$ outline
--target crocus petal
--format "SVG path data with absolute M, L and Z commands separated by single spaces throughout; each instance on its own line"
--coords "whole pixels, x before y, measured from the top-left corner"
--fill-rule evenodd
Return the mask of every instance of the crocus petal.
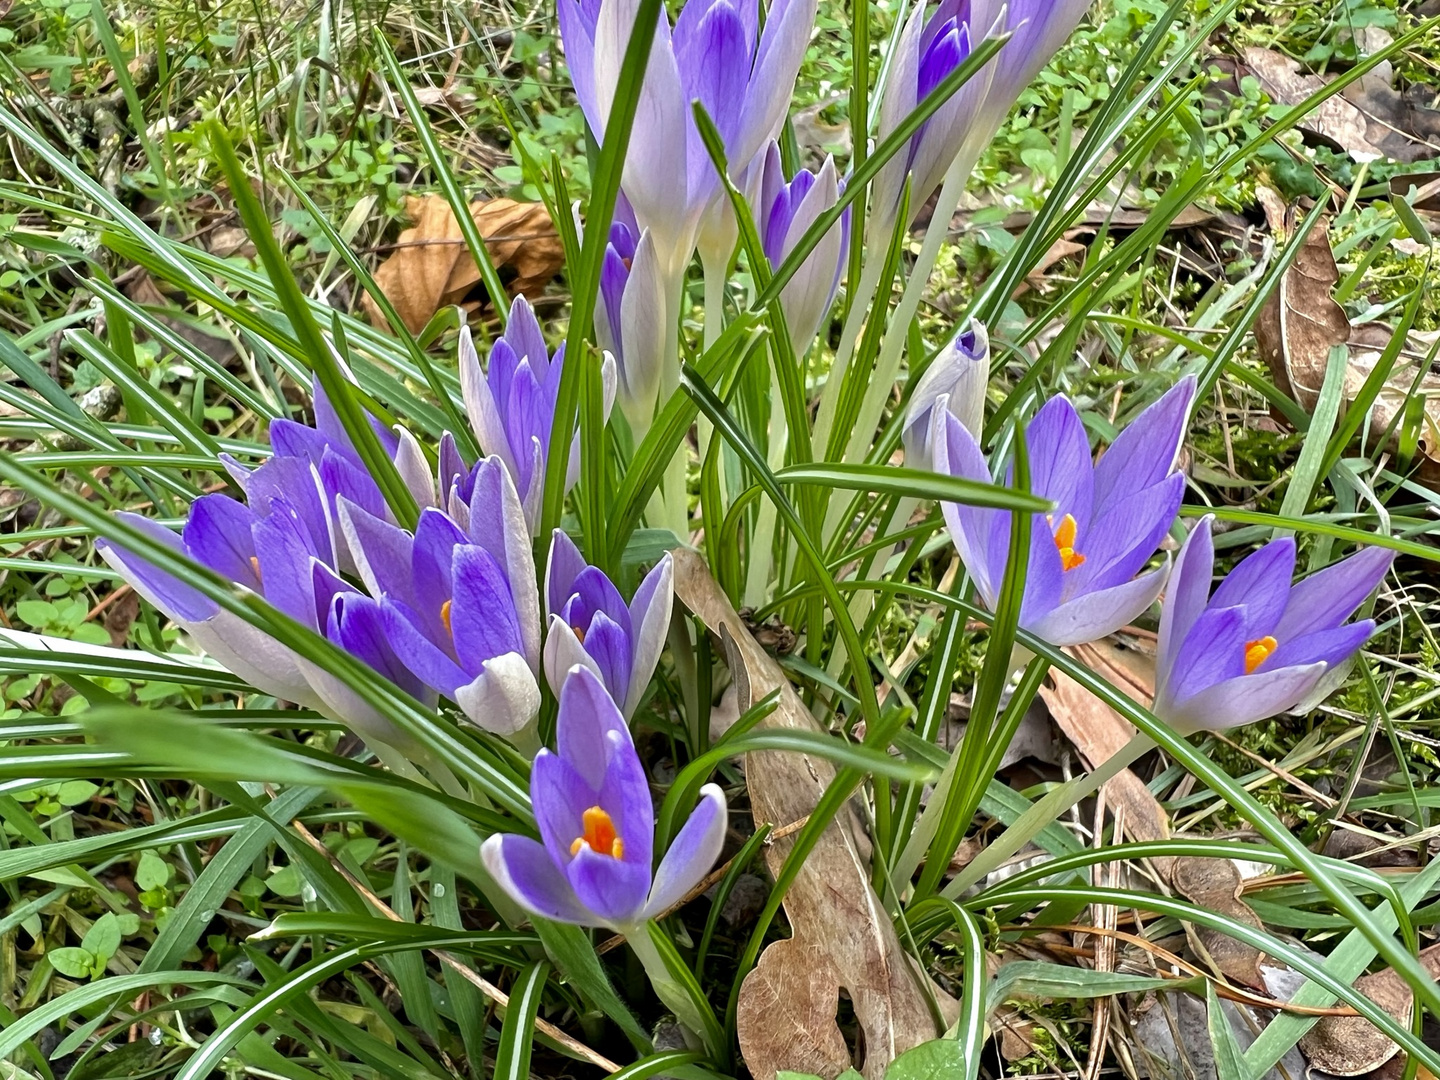
M 401 663 L 391 647 L 385 631 L 381 603 L 370 596 L 352 592 L 336 598 L 331 604 L 326 634 L 339 645 L 411 695 L 424 702 L 433 703 L 433 694 Z
M 1304 579 L 1292 588 L 1284 614 L 1275 630 L 1275 636 L 1283 642 L 1334 626 L 1352 614 L 1378 586 L 1393 562 L 1395 552 L 1379 547 L 1361 549 L 1355 554 Z
M 633 745 L 628 727 L 598 676 L 585 666 L 575 666 L 566 673 L 559 696 L 559 711 L 565 722 L 557 722 L 557 747 L 559 754 L 581 774 L 592 789 L 598 791 L 605 785 L 610 758 L 615 749 L 607 737 L 617 732 L 623 744 Z
M 1291 709 L 1312 691 L 1326 670 L 1324 662 L 1306 666 L 1278 668 L 1271 672 L 1260 671 L 1219 682 L 1176 704 L 1168 704 L 1162 712 L 1157 702 L 1157 715 L 1181 731 L 1202 730 L 1224 730 L 1255 722 Z
M 1100 458 L 1095 468 L 1094 499 L 1098 512 L 1112 501 L 1156 484 L 1172 470 L 1178 455 L 1198 385 L 1194 376 L 1186 376 L 1129 423 Z
M 531 838 L 507 834 L 496 834 L 487 838 L 481 846 L 482 862 L 500 887 L 526 911 L 551 920 L 581 925 L 595 925 L 594 916 L 579 901 L 569 883 L 541 844 Z
M 519 360 L 527 363 L 543 379 L 548 369 L 550 354 L 540 324 L 528 299 L 523 295 L 516 295 L 511 303 L 504 339 L 510 344 Z
M 101 538 L 96 545 L 98 553 L 115 570 L 146 600 L 170 617 L 183 622 L 199 622 L 215 616 L 220 610 L 216 603 L 191 586 L 113 541 Z M 117 518 L 179 553 L 184 553 L 184 546 L 180 536 L 151 519 L 127 512 L 118 512 Z
M 1235 607 L 1219 608 L 1212 603 L 1196 620 L 1186 638 L 1177 650 L 1169 678 L 1165 684 L 1157 684 L 1157 712 L 1159 702 L 1180 702 L 1217 683 L 1245 675 L 1246 630 L 1247 620 L 1243 609 Z
M 545 610 L 547 614 L 559 613 L 575 590 L 575 582 L 588 565 L 574 541 L 562 529 L 556 529 L 552 534 L 552 541 L 546 567 L 545 598 Z
M 670 622 L 673 600 L 673 559 L 668 551 L 640 584 L 630 606 L 631 623 L 634 636 L 632 647 L 632 668 L 624 711 L 627 717 L 633 715 L 649 683 L 664 647 Z
M 776 0 L 770 6 L 756 49 L 740 130 L 734 148 L 727 147 L 733 161 L 749 161 L 767 141 L 778 137 L 793 96 L 796 78 L 807 48 L 818 10 L 818 0 Z
M 1352 657 L 1375 631 L 1376 625 L 1373 620 L 1361 620 L 1356 622 L 1294 638 L 1281 640 L 1278 647 L 1263 663 L 1257 671 L 1290 666 L 1306 666 L 1318 662 L 1334 667 L 1343 663 Z
M 468 684 L 473 676 L 460 667 L 452 656 L 422 632 L 420 616 L 404 603 L 387 597 L 382 599 L 382 618 L 388 640 L 400 661 L 423 683 L 452 699 L 457 688 Z
M 478 442 L 485 453 L 498 456 L 519 484 L 517 464 L 512 453 L 498 407 L 481 367 L 468 327 L 463 327 L 459 337 L 459 370 L 465 409 Z
M 627 632 L 618 624 L 601 611 L 594 614 L 585 630 L 583 646 L 587 654 L 595 659 L 606 687 L 613 699 L 618 702 L 625 702 L 630 689 L 632 661 L 631 649 Z
M 571 849 L 574 841 L 585 833 L 584 812 L 598 802 L 598 792 L 566 760 L 542 747 L 532 763 L 530 790 L 536 821 L 542 839 L 555 865 L 565 865 L 572 858 Z
M 342 497 L 337 504 L 337 514 L 343 536 L 356 564 L 358 575 L 376 599 L 389 594 L 409 604 L 414 605 L 411 564 L 414 539 L 408 532 L 367 512 Z
M 1075 645 L 1098 640 L 1132 622 L 1147 610 L 1159 595 L 1169 574 L 1170 566 L 1168 556 L 1163 566 L 1123 584 L 1085 594 L 1056 607 L 1034 625 L 1027 627 L 1038 636 L 1057 646 Z
M 193 501 L 182 535 L 184 547 L 193 558 L 231 580 L 255 591 L 262 591 L 253 560 L 255 552 L 251 531 L 258 518 L 254 511 L 247 506 L 222 494 L 211 494 Z
M 540 599 L 535 583 L 534 553 L 520 498 L 509 475 L 498 458 L 492 457 L 477 464 L 470 506 L 471 527 L 468 534 L 481 546 L 492 554 L 504 569 L 518 622 L 523 649 L 534 673 L 539 674 L 541 642 Z
M 1032 493 L 1056 503 L 1055 521 L 1066 513 L 1076 517 L 1081 542 L 1089 524 L 1093 495 L 1093 470 L 1088 440 L 1080 417 L 1067 398 L 1059 395 L 1049 400 L 1035 415 L 1025 430 Z
M 587 6 L 598 9 L 598 4 L 586 5 L 576 0 L 560 0 L 557 4 L 558 22 L 570 79 L 585 118 L 599 141 L 604 126 L 596 102 L 594 63 L 594 48 L 595 10 L 587 11 Z
M 470 682 L 454 689 L 453 698 L 464 714 L 477 726 L 500 735 L 511 735 L 527 726 L 538 714 L 541 703 L 539 686 L 527 659 L 519 653 L 511 652 L 486 659 L 480 674 Z
M 1257 639 L 1272 633 L 1286 608 L 1294 569 L 1296 548 L 1293 538 L 1286 537 L 1266 544 L 1236 565 L 1217 588 L 1211 599 L 1211 607 L 1238 607 L 1244 609 L 1246 620 L 1244 631 L 1247 640 Z
M 645 919 L 658 917 L 683 898 L 713 867 L 723 848 L 727 824 L 727 807 L 723 792 L 716 784 L 705 784 L 701 790 L 699 803 L 677 835 L 659 865 L 643 915 Z
M 397 426 L 398 447 L 395 463 L 402 480 L 416 502 L 417 506 L 422 509 L 439 505 L 435 485 L 427 459 L 414 435 L 402 427 Z
M 833 299 L 842 246 L 842 230 L 838 223 L 823 236 L 782 291 L 781 298 L 794 349 L 798 357 L 807 351 Z M 838 202 L 839 188 L 833 158 L 827 156 L 814 180 L 793 211 L 782 249 L 787 254 L 817 219 Z
M 654 412 L 662 372 L 666 363 L 676 363 L 676 359 L 665 355 L 667 304 L 665 294 L 665 281 L 652 234 L 644 229 L 637 245 L 619 312 L 624 332 L 624 346 L 619 358 L 619 399 L 622 410 L 633 428 L 648 426 Z
M 926 470 L 934 467 L 930 446 L 931 417 L 935 408 L 947 408 L 976 439 L 980 438 L 983 427 L 985 398 L 989 375 L 990 357 L 988 333 L 983 324 L 973 321 L 953 337 L 921 375 L 911 395 L 903 436 L 906 450 L 906 466 Z
M 581 904 L 593 913 L 601 924 L 615 926 L 632 924 L 644 908 L 651 877 L 649 866 L 596 853 L 584 845 L 565 868 L 565 875 Z
M 992 610 L 997 600 L 1000 581 L 990 549 L 992 530 L 998 516 L 994 511 L 965 504 L 942 502 L 941 507 L 944 518 L 962 561 L 973 579 L 982 598 Z M 932 418 L 931 446 L 937 472 L 984 483 L 992 483 L 992 477 L 979 446 L 974 438 L 955 417 L 945 410 L 937 410 Z M 1003 574 L 1005 551 L 997 552 L 999 573 Z
M 1066 574 L 1067 596 L 1114 586 L 1129 580 L 1148 562 L 1173 524 L 1184 494 L 1185 477 L 1174 472 L 1151 487 L 1132 493 L 1129 497 L 1115 501 L 1110 509 L 1092 519 L 1079 546 L 1086 560 Z
M 1157 651 L 1157 684 L 1163 685 L 1170 679 L 1175 660 L 1175 651 L 1187 639 L 1194 624 L 1204 610 L 1208 599 L 1213 571 L 1212 514 L 1200 519 L 1182 547 L 1169 580 L 1169 589 L 1161 609 Z
M 228 611 L 220 611 L 212 617 L 200 622 L 182 624 L 198 647 L 223 667 L 259 690 L 280 700 L 293 702 L 303 707 L 319 709 L 321 702 L 298 667 L 296 655 L 265 632 Z
M 456 546 L 453 552 L 453 568 L 452 605 L 449 612 L 456 657 L 473 672 L 479 663 L 506 653 L 524 654 L 519 622 L 510 600 L 509 588 L 501 568 L 491 554 L 475 545 Z
M 549 618 L 547 633 L 544 646 L 544 670 L 552 692 L 558 696 L 570 671 L 577 665 L 585 668 L 603 680 L 603 674 L 597 661 L 586 651 L 572 628 L 558 614 L 551 614 Z

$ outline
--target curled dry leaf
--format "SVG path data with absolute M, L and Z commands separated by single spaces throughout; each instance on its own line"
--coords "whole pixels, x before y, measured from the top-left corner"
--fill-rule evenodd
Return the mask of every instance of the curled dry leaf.
M 473 313 L 486 299 L 480 272 L 465 243 L 458 223 L 447 201 L 438 194 L 407 198 L 406 213 L 413 225 L 399 234 L 393 254 L 376 269 L 374 278 L 411 332 L 418 334 L 441 307 L 456 304 Z M 502 280 L 513 293 L 535 297 L 563 266 L 564 252 L 558 235 L 543 204 L 496 199 L 471 202 L 469 209 Z M 362 300 L 371 323 L 382 330 L 388 328 L 384 315 L 367 293 Z
M 889 1061 L 938 1034 L 920 980 L 925 977 L 912 967 L 885 910 L 869 884 L 869 860 L 858 823 L 848 806 L 821 836 L 786 894 L 784 906 L 792 931 L 792 938 L 769 945 L 739 991 L 737 1025 L 740 1048 L 750 1072 L 759 1080 L 772 1080 L 780 1070 L 796 1070 L 833 1078 L 851 1065 L 850 1051 L 835 1019 L 839 993 L 847 993 L 863 1033 L 864 1057 L 859 1067 L 866 1080 L 880 1080 Z M 683 549 L 675 552 L 675 593 L 710 630 L 734 643 L 750 693 L 738 703 L 742 709 L 779 687 L 779 707 L 760 726 L 820 730 L 772 657 L 756 643 L 698 555 Z M 834 766 L 822 759 L 794 753 L 762 752 L 746 756 L 746 777 L 754 822 L 783 826 L 807 817 L 835 775 Z M 767 847 L 766 858 L 772 874 L 779 871 L 793 844 L 788 837 Z M 932 987 L 943 1011 L 955 1009 L 953 999 Z
M 1299 1044 L 1314 1068 L 1338 1076 L 1357 1076 L 1377 1069 L 1399 1053 L 1399 1047 L 1365 1018 L 1357 1016 L 1326 1016 L 1302 1037 Z M 1413 1009 L 1413 994 L 1403 979 L 1390 968 L 1357 978 L 1354 987 L 1402 1023 L 1409 1024 Z M 1421 951 L 1418 958 L 1432 978 L 1440 976 L 1440 944 Z
M 1227 859 L 1185 857 L 1176 859 L 1171 872 L 1172 883 L 1177 891 L 1198 906 L 1258 929 L 1265 926 L 1254 911 L 1240 899 L 1242 877 L 1236 865 Z M 1261 967 L 1266 957 L 1258 949 L 1220 931 L 1205 927 L 1194 927 L 1194 934 L 1219 971 L 1229 978 L 1264 992 L 1267 984 Z
M 1352 326 L 1342 308 L 1331 295 L 1340 277 L 1328 240 L 1328 223 L 1321 217 L 1305 240 L 1298 256 L 1260 312 L 1253 332 L 1275 385 L 1308 411 L 1313 411 L 1323 383 L 1331 347 L 1346 344 L 1350 351 L 1341 400 L 1347 405 L 1358 395 L 1391 339 L 1391 330 L 1377 323 Z M 1368 432 L 1372 444 L 1384 439 L 1394 428 L 1415 383 L 1418 365 L 1426 362 L 1433 334 L 1411 333 L 1369 413 Z M 1427 372 L 1420 377 L 1418 389 L 1426 398 L 1421 424 L 1417 478 L 1431 487 L 1440 486 L 1440 376 Z M 1299 214 L 1293 205 L 1287 214 L 1287 227 L 1294 230 Z
M 1052 668 L 1047 684 L 1039 692 L 1058 726 L 1093 770 L 1120 751 L 1135 734 L 1135 727 L 1063 672 Z M 1154 700 L 1154 655 L 1119 644 L 1113 637 L 1093 643 L 1064 650 L 1143 704 Z M 1167 814 L 1142 780 L 1127 768 L 1108 781 L 1104 788 L 1107 806 L 1125 806 L 1126 833 L 1137 842 L 1169 838 L 1169 822 Z M 1170 858 L 1152 860 L 1161 874 L 1169 874 Z

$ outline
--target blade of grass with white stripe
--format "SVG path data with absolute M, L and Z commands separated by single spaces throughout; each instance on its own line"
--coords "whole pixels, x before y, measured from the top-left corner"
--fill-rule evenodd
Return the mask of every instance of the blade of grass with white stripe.
M 492 1080 L 528 1080 L 535 1029 L 534 1025 L 543 997 L 543 991 L 551 969 L 548 963 L 541 961 L 528 965 L 520 971 L 510 989 L 499 1039 L 496 1046 Z

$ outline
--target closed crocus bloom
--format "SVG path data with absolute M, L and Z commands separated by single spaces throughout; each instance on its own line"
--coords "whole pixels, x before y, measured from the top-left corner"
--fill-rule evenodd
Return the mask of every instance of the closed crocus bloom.
M 673 599 L 673 563 L 668 551 L 643 580 L 628 606 L 613 583 L 599 568 L 587 564 L 577 547 L 563 530 L 555 530 L 547 566 L 545 591 L 548 623 L 544 652 L 545 670 L 553 690 L 558 694 L 566 674 L 578 664 L 601 678 L 607 690 L 628 718 L 639 704 L 664 647 Z
M 483 862 L 496 881 L 525 911 L 550 920 L 616 930 L 629 935 L 682 899 L 710 871 L 723 846 L 727 814 L 724 794 L 714 783 L 703 786 L 698 804 L 653 872 L 654 809 L 647 778 L 624 719 L 601 682 L 587 667 L 577 667 L 568 676 L 560 693 L 557 723 L 557 753 L 542 749 L 532 765 L 531 796 L 542 841 L 510 834 L 491 835 L 480 848 Z
M 1183 495 L 1184 478 L 1175 466 L 1197 383 L 1187 376 L 1134 420 L 1094 464 L 1083 424 L 1068 399 L 1055 397 L 1037 413 L 1025 430 L 1032 493 L 1056 504 L 1051 515 L 1035 514 L 1019 625 L 1054 645 L 1065 646 L 1096 640 L 1126 625 L 1146 610 L 1163 589 L 1169 565 L 1141 573 L 1173 523 Z M 1011 512 L 946 502 L 941 506 L 952 538 L 984 604 L 994 609 L 1007 565 Z M 976 439 L 949 411 L 936 409 L 932 421 L 931 447 L 936 471 L 989 484 L 993 479 Z
M 651 234 L 631 222 L 613 221 L 602 267 L 594 321 L 598 345 L 615 359 L 618 369 L 618 402 L 633 430 L 647 430 L 653 416 L 664 363 L 678 363 L 677 358 L 666 357 L 666 291 Z
M 994 70 L 974 125 L 982 145 L 991 139 L 1018 98 L 1072 34 L 1091 5 L 1091 0 L 1006 0 L 1004 29 L 1012 35 L 989 66 Z
M 971 320 L 940 352 L 921 376 L 912 393 L 902 434 L 907 467 L 928 470 L 934 467 L 930 444 L 934 416 L 937 410 L 950 412 L 978 442 L 982 432 L 986 391 L 988 384 L 990 361 L 988 334 L 983 324 Z
M 478 442 L 485 454 L 497 456 L 508 470 L 520 496 L 528 524 L 533 531 L 539 520 L 548 452 L 564 360 L 564 345 L 551 355 L 529 301 L 517 296 L 513 302 L 505 334 L 492 345 L 487 368 L 483 373 L 468 328 L 461 330 L 459 352 L 461 385 L 466 409 Z M 607 356 L 601 361 L 605 416 L 609 414 L 615 392 L 614 360 Z M 577 433 L 567 470 L 566 490 L 579 478 L 579 445 Z
M 341 524 L 357 556 L 361 577 L 378 601 L 385 634 L 400 663 L 426 686 L 454 701 L 472 723 L 505 736 L 525 728 L 538 713 L 539 614 L 532 562 L 524 557 L 530 536 L 522 524 L 517 495 L 509 506 L 491 505 L 487 515 L 471 511 L 472 532 L 480 533 L 486 542 L 478 542 L 447 515 L 433 508 L 422 511 L 413 536 L 346 502 L 341 505 Z
M 927 19 L 925 4 L 917 4 L 900 37 L 879 110 L 878 138 L 882 140 L 898 127 L 926 96 L 969 57 L 973 45 L 984 37 L 999 14 L 999 6 L 986 0 L 943 0 Z M 912 176 L 909 209 L 911 222 L 939 186 L 945 174 L 972 137 L 975 115 L 987 98 L 990 80 L 996 65 L 1008 62 L 1004 49 L 998 58 L 972 77 L 936 111 L 911 138 L 908 145 L 888 161 L 874 182 L 870 225 L 883 239 L 893 228 L 907 174 Z
M 817 0 L 774 0 L 760 28 L 758 0 L 687 0 L 672 31 L 662 11 L 645 72 L 638 109 L 627 150 L 623 186 L 641 226 L 652 233 L 666 281 L 675 281 L 693 253 L 703 216 L 720 194 L 718 176 L 693 119 L 690 102 L 698 100 L 716 125 L 732 168 L 743 169 L 780 130 L 816 13 Z M 624 53 L 636 20 L 640 0 L 558 0 L 560 30 L 576 94 L 590 126 L 602 145 L 611 107 L 622 70 Z
M 1162 609 L 1157 654 L 1155 714 L 1180 730 L 1226 730 L 1290 710 L 1317 691 L 1327 676 L 1349 660 L 1376 629 L 1373 619 L 1345 622 L 1377 587 L 1393 562 L 1393 551 L 1369 547 L 1292 585 L 1296 546 L 1291 538 L 1273 541 L 1242 560 L 1210 594 L 1214 565 L 1210 515 L 1200 520 L 1179 554 Z
M 780 265 L 822 213 L 834 207 L 843 189 L 831 157 L 827 156 L 818 173 L 802 169 L 786 181 L 777 143 L 769 143 L 763 165 L 756 222 L 767 259 L 773 269 Z M 833 300 L 848 250 L 850 217 L 848 210 L 817 244 L 781 292 L 780 299 L 796 355 L 804 355 Z

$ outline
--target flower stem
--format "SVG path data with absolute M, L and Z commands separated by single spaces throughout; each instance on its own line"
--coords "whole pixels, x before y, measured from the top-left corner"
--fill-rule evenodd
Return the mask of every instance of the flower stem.
M 648 922 L 632 926 L 619 928 L 642 965 L 658 998 L 674 1015 L 689 1037 L 698 1045 L 706 1042 L 706 1035 L 716 1026 L 713 1014 L 707 1023 L 699 1005 L 674 976 L 651 935 L 653 924 Z M 719 1054 L 721 1047 L 708 1047 L 712 1055 Z

